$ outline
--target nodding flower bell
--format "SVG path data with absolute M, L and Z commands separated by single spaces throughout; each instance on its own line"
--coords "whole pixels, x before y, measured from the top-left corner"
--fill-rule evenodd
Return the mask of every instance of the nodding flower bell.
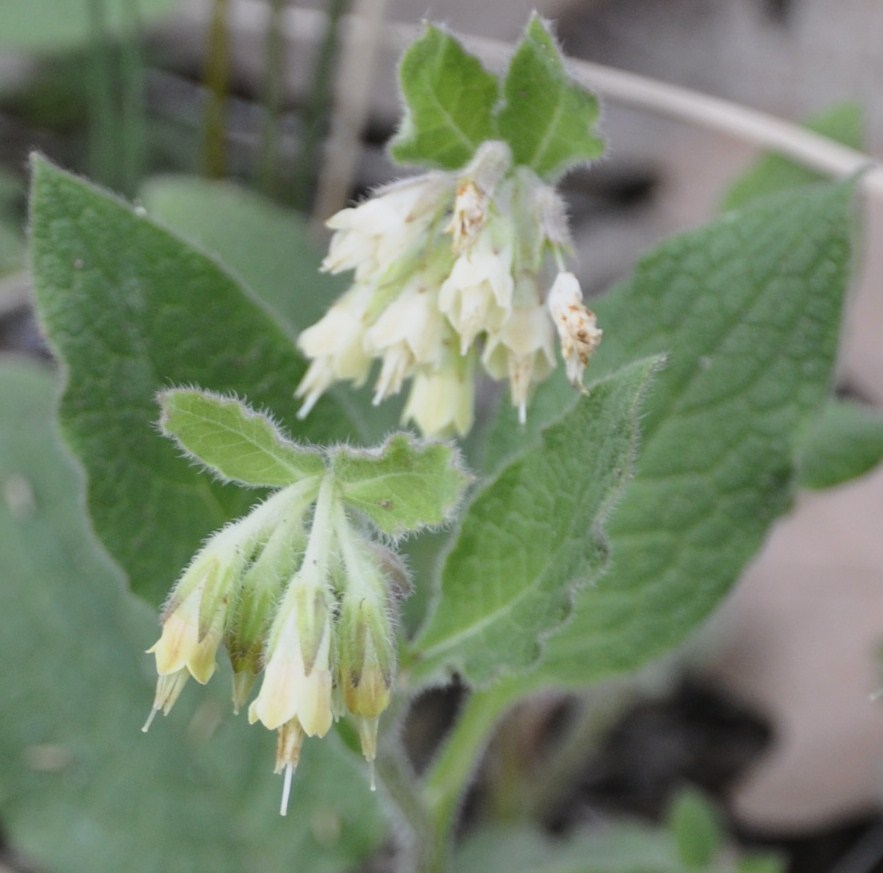
M 389 704 L 396 668 L 394 585 L 404 571 L 394 558 L 348 517 L 331 473 L 309 477 L 274 494 L 244 517 L 213 535 L 185 571 L 165 607 L 161 637 L 148 651 L 154 655 L 159 676 L 155 698 L 145 732 L 158 711 L 168 714 L 190 676 L 204 685 L 214 673 L 216 653 L 225 644 L 233 667 L 233 701 L 236 712 L 245 705 L 258 678 L 261 687 L 248 707 L 248 719 L 278 733 L 275 771 L 284 775 L 282 814 L 286 813 L 292 778 L 305 737 L 324 737 L 337 719 L 348 712 L 356 721 L 373 788 L 378 720 Z
M 382 361 L 375 385 L 375 404 L 399 392 L 409 378 L 413 385 L 402 416 L 429 436 L 465 435 L 473 421 L 475 367 L 479 362 L 492 378 L 509 380 L 511 399 L 523 423 L 530 393 L 557 366 L 553 340 L 557 331 L 569 381 L 580 386 L 586 364 L 602 338 L 593 314 L 585 308 L 577 279 L 562 266 L 571 246 L 564 204 L 557 193 L 526 166 L 514 166 L 508 144 L 490 140 L 479 147 L 469 165 L 457 172 L 432 172 L 378 189 L 372 197 L 331 217 L 326 224 L 334 231 L 323 269 L 333 273 L 354 270 L 354 284 L 319 321 L 301 334 L 297 344 L 312 362 L 295 393 L 303 401 L 299 414 L 303 418 L 335 381 L 348 380 L 359 386 L 368 379 L 374 359 Z

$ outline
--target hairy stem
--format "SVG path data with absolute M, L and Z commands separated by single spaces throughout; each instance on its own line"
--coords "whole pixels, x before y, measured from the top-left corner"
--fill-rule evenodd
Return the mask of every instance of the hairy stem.
M 485 691 L 473 692 L 466 702 L 441 751 L 425 779 L 423 791 L 432 827 L 433 846 L 428 856 L 434 864 L 425 873 L 443 873 L 457 813 L 461 802 L 475 772 L 479 758 L 490 738 L 494 726 L 518 694 L 514 685 L 503 683 Z

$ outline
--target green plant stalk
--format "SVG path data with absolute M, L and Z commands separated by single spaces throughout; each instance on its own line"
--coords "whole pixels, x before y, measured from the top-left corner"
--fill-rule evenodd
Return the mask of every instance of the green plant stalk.
M 444 866 L 437 866 L 433 853 L 437 843 L 433 836 L 432 824 L 425 802 L 418 789 L 416 778 L 397 740 L 383 743 L 376 762 L 376 775 L 394 809 L 394 814 L 405 838 L 399 837 L 403 844 L 396 868 L 406 873 L 431 873 L 436 870 L 442 870 Z
M 521 797 L 521 814 L 530 820 L 541 821 L 556 809 L 574 785 L 574 780 L 592 754 L 598 750 L 603 740 L 622 713 L 636 697 L 636 686 L 627 680 L 603 684 L 591 689 L 579 701 L 578 707 L 561 738 L 543 765 L 542 779 L 531 780 L 532 788 Z
M 113 187 L 116 183 L 117 153 L 114 140 L 115 126 L 115 111 L 113 95 L 113 62 L 111 46 L 109 42 L 106 0 L 88 0 L 88 12 L 92 43 L 88 67 L 89 114 L 88 159 L 91 177 Z
M 327 125 L 333 80 L 333 70 L 340 42 L 340 24 L 343 16 L 348 10 L 352 0 L 329 0 L 328 23 L 315 65 L 310 92 L 304 113 L 300 148 L 298 152 L 293 190 L 295 208 L 307 213 L 313 197 L 319 153 Z
M 122 102 L 121 106 L 120 145 L 121 156 L 120 167 L 122 192 L 130 197 L 134 196 L 144 175 L 144 165 L 146 134 L 144 107 L 144 64 L 140 41 L 141 31 L 139 4 L 138 0 L 129 0 L 123 5 L 126 16 L 126 35 L 122 43 L 121 68 Z
M 279 175 L 278 159 L 279 141 L 279 124 L 281 112 L 284 79 L 286 67 L 286 44 L 281 25 L 282 12 L 286 4 L 285 0 L 271 0 L 271 9 L 266 38 L 266 62 L 263 97 L 265 116 L 260 147 L 257 180 L 259 188 L 267 195 L 274 195 L 277 186 Z
M 473 692 L 467 700 L 442 749 L 424 780 L 423 792 L 432 828 L 432 846 L 425 853 L 429 866 L 421 873 L 442 873 L 446 870 L 452 833 L 460 803 L 476 770 L 480 756 L 489 742 L 494 726 L 518 696 L 517 683 L 501 683 L 488 690 Z
M 207 100 L 203 139 L 203 161 L 205 175 L 211 178 L 222 178 L 226 173 L 227 164 L 226 153 L 226 105 L 229 75 L 230 57 L 228 17 L 229 0 L 215 0 L 210 28 L 205 77 Z

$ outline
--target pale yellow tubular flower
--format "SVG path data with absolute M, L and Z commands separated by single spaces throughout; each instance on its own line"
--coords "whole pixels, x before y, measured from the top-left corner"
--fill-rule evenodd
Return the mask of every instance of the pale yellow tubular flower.
M 511 238 L 507 239 L 503 233 L 495 234 L 487 232 L 480 235 L 474 246 L 456 260 L 450 274 L 439 290 L 438 305 L 460 337 L 460 353 L 465 354 L 480 333 L 499 329 L 511 310 L 514 285 L 512 274 L 513 248 Z
M 296 606 L 289 606 L 281 624 L 271 636 L 264 676 L 259 694 L 249 707 L 249 722 L 253 723 L 259 720 L 269 729 L 276 729 L 296 717 L 307 736 L 324 736 L 330 728 L 333 718 L 331 703 L 332 677 L 330 666 L 330 650 L 331 630 L 327 615 L 320 631 L 318 646 L 310 653 L 312 660 L 304 655 L 304 647 L 310 645 L 301 634 L 304 617 Z M 287 608 L 283 605 L 279 612 Z
M 602 332 L 597 326 L 595 315 L 585 307 L 579 283 L 576 277 L 570 272 L 562 271 L 557 276 L 548 295 L 547 305 L 560 338 L 562 355 L 565 361 L 568 380 L 575 386 L 581 386 L 584 372 L 590 358 L 601 342 Z
M 482 363 L 489 374 L 496 379 L 509 378 L 512 405 L 518 409 L 519 423 L 525 423 L 527 403 L 532 385 L 544 380 L 555 369 L 554 331 L 544 307 L 539 304 L 515 308 L 500 331 L 489 335 L 482 356 Z
M 325 224 L 336 231 L 331 240 L 328 254 L 322 264 L 323 271 L 336 273 L 355 269 L 357 281 L 370 281 L 416 245 L 438 217 L 446 200 L 453 192 L 453 181 L 448 173 L 433 172 L 391 184 L 378 190 L 367 200 L 357 206 L 345 209 L 332 216 Z
M 418 274 L 383 312 L 364 336 L 364 347 L 371 355 L 382 359 L 381 371 L 377 382 L 374 400 L 375 406 L 387 397 L 399 393 L 405 379 L 410 377 L 418 365 L 436 365 L 440 359 L 448 329 L 437 303 L 438 293 Z
M 161 676 L 177 673 L 193 658 L 199 647 L 199 613 L 206 582 L 203 578 L 165 618 L 160 638 L 146 653 L 155 655 L 157 673 Z
M 265 656 L 265 671 L 261 689 L 249 709 L 249 722 L 260 721 L 269 729 L 276 729 L 296 717 L 307 736 L 324 736 L 332 724 L 332 673 L 330 655 L 332 648 L 332 609 L 329 581 L 331 554 L 333 543 L 332 516 L 335 499 L 335 486 L 332 477 L 325 477 L 320 486 L 306 549 L 301 566 L 289 582 L 269 632 Z
M 226 615 L 223 610 L 219 610 L 205 636 L 199 643 L 188 659 L 187 668 L 191 676 L 199 683 L 205 685 L 215 673 L 216 667 L 216 654 L 222 639 Z
M 312 361 L 306 373 L 295 391 L 295 396 L 304 400 L 298 414 L 298 418 L 304 418 L 311 410 L 320 397 L 338 380 L 351 380 L 358 386 L 364 383 L 371 368 L 371 356 L 364 350 L 363 341 L 366 311 L 375 291 L 371 286 L 356 284 L 336 301 L 320 321 L 303 331 L 298 338 L 297 347 Z
M 457 435 L 463 436 L 470 430 L 473 420 L 475 391 L 473 353 L 463 358 L 450 350 L 445 350 L 441 365 L 436 369 L 421 369 L 414 374 L 411 390 L 402 417 L 403 422 L 413 421 L 425 436 L 443 438 Z

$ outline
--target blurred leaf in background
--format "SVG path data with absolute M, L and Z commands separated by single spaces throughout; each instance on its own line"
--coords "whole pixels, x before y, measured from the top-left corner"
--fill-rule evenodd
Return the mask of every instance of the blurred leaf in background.
M 623 873 L 748 873 L 782 873 L 785 866 L 779 857 L 770 853 L 737 855 L 726 843 L 716 821 L 716 811 L 700 793 L 686 788 L 673 801 L 664 826 L 654 826 L 622 818 L 606 822 L 589 832 L 571 832 L 555 839 L 532 828 L 507 825 L 488 826 L 469 836 L 455 858 L 454 873 Z
M 44 53 L 75 49 L 91 41 L 94 36 L 92 22 L 93 7 L 98 3 L 105 18 L 108 35 L 124 36 L 131 27 L 133 9 L 137 10 L 137 18 L 145 24 L 155 22 L 172 11 L 179 4 L 179 0 L 0 0 L 0 47 L 28 52 Z
M 154 693 L 149 658 L 139 653 L 157 636 L 154 612 L 124 591 L 119 574 L 98 547 L 84 517 L 82 479 L 58 444 L 53 420 L 56 380 L 44 369 L 21 363 L 0 365 L 0 408 L 12 412 L 0 417 L 0 553 L 5 557 L 0 582 L 0 613 L 10 618 L 0 638 L 0 657 L 7 666 L 0 678 L 0 813 L 9 842 L 28 862 L 55 873 L 97 873 L 212 870 L 218 873 L 275 873 L 296 864 L 315 873 L 335 873 L 354 867 L 384 840 L 385 823 L 359 762 L 336 741 L 306 744 L 287 819 L 278 816 L 279 778 L 272 775 L 274 736 L 230 715 L 223 681 L 187 689 L 174 714 L 144 735 L 139 730 Z

